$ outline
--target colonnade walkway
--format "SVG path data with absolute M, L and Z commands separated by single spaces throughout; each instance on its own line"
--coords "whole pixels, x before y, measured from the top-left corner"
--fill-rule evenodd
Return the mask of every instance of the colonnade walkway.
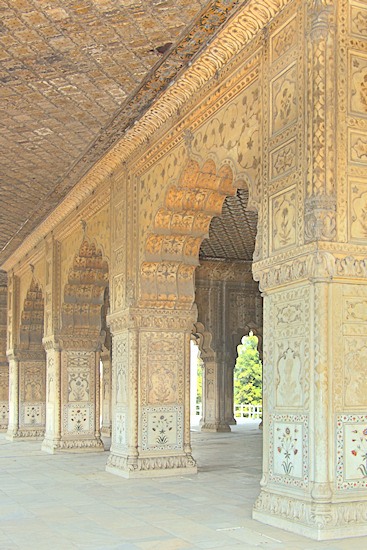
M 70 549 L 132 550 L 137 549 L 176 550 L 185 548 L 210 549 L 295 549 L 367 550 L 367 537 L 326 542 L 317 542 L 251 520 L 251 509 L 260 488 L 262 432 L 258 428 L 258 421 L 251 421 L 235 426 L 232 433 L 214 434 L 193 431 L 193 454 L 199 464 L 198 476 L 126 480 L 104 472 L 107 453 L 94 452 L 83 454 L 62 453 L 51 455 L 41 452 L 39 442 L 9 442 L 0 434 L 0 550 L 21 549 L 47 550 Z

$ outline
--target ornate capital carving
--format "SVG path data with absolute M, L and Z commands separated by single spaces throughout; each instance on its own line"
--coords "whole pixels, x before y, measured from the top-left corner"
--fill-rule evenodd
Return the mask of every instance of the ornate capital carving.
M 337 277 L 354 278 L 366 279 L 367 275 L 367 259 L 364 257 L 358 257 L 351 255 L 343 255 L 323 250 L 315 250 L 314 252 L 296 257 L 281 264 L 258 269 L 255 263 L 253 269 L 254 279 L 259 281 L 260 290 L 265 290 L 286 284 L 302 280 L 329 279 Z
M 123 330 L 130 329 L 145 328 L 149 329 L 184 330 L 191 331 L 193 325 L 197 318 L 197 309 L 195 305 L 188 311 L 182 310 L 151 308 L 128 308 L 117 313 L 112 314 L 107 317 L 107 322 L 113 335 Z
M 306 198 L 305 211 L 305 238 L 306 242 L 321 240 L 332 241 L 336 236 L 336 196 L 316 196 L 314 195 L 307 199 Z

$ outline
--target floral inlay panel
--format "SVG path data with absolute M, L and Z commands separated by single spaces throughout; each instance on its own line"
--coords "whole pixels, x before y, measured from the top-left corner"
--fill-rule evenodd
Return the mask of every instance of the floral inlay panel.
M 78 404 L 70 403 L 64 406 L 64 431 L 70 435 L 85 434 L 89 435 L 94 434 L 93 424 L 94 422 L 94 407 L 92 403 L 80 403 Z
M 336 455 L 336 483 L 337 489 L 342 490 L 364 489 L 367 488 L 367 415 L 349 415 L 339 414 L 336 418 L 337 427 L 336 430 L 336 440 L 337 444 Z
M 8 422 L 9 410 L 9 406 L 7 401 L 5 402 L 0 402 L 0 425 L 2 425 L 7 426 Z
M 33 403 L 29 404 L 21 405 L 21 421 L 22 425 L 27 426 L 43 426 L 45 423 L 45 403 Z
M 179 450 L 183 450 L 183 406 L 176 405 L 174 406 L 163 406 L 151 407 L 147 406 L 142 408 L 142 449 L 154 451 Z
M 307 487 L 309 482 L 309 455 L 308 416 L 302 415 L 273 414 L 269 416 L 269 480 L 274 482 L 296 487 Z

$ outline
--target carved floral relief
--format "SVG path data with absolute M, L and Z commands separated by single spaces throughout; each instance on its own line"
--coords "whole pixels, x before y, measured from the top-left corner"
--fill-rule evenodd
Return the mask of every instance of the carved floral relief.
M 271 154 L 271 178 L 276 178 L 287 174 L 296 169 L 297 165 L 297 159 L 296 140 L 294 139 L 274 150 Z
M 367 57 L 351 53 L 349 63 L 350 79 L 351 83 L 350 90 L 350 111 L 359 115 L 367 116 Z
M 215 116 L 195 133 L 193 144 L 193 151 L 203 156 L 203 150 L 207 153 L 223 150 L 233 157 L 240 167 L 244 169 L 256 180 L 260 159 L 259 141 L 260 117 L 260 95 L 258 82 L 254 82 L 239 96 L 226 106 L 216 112 Z
M 349 231 L 351 240 L 367 242 L 367 183 L 356 181 L 350 181 L 350 227 Z
M 367 9 L 363 9 L 363 5 L 356 3 L 358 4 L 351 4 L 350 9 L 350 33 L 361 38 L 367 39 Z
M 296 121 L 297 117 L 297 69 L 295 64 L 282 74 L 273 80 L 271 88 L 272 100 L 271 99 L 272 115 L 272 133 L 275 133 L 283 129 Z
M 349 135 L 349 156 L 350 162 L 361 164 L 367 163 L 367 133 L 364 133 L 350 130 Z
M 294 187 L 271 198 L 271 216 L 272 236 L 271 234 L 272 251 L 275 252 L 288 248 L 296 244 L 296 218 L 297 214 L 296 209 L 296 191 Z
M 346 406 L 350 408 L 357 407 L 367 407 L 367 394 L 365 385 L 367 378 L 367 337 L 345 336 L 344 339 L 344 402 Z
M 295 45 L 297 41 L 297 22 L 296 17 L 294 17 L 289 21 L 274 34 L 271 38 L 271 61 L 274 62 L 283 55 Z
M 299 341 L 288 341 L 283 343 L 277 341 L 276 346 L 278 350 L 278 358 L 276 366 L 276 406 L 284 408 L 295 408 L 303 406 L 303 393 L 302 380 L 303 376 L 302 367 L 302 343 Z

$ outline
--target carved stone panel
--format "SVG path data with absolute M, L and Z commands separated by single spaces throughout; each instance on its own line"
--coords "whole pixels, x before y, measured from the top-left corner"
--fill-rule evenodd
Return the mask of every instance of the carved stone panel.
M 367 181 L 361 180 L 352 180 L 350 183 L 350 198 L 349 205 L 350 209 L 349 220 L 349 232 L 351 241 L 366 243 L 367 241 Z
M 292 17 L 291 20 L 286 22 L 271 38 L 271 62 L 275 61 L 286 53 L 296 44 L 297 40 L 297 24 L 296 17 Z
M 349 77 L 351 84 L 350 88 L 349 107 L 351 113 L 361 116 L 367 116 L 367 57 L 358 53 L 350 52 L 349 61 Z
M 348 149 L 349 153 L 349 161 L 352 163 L 359 164 L 363 165 L 367 163 L 367 132 L 354 131 L 350 129 L 348 137 L 349 139 Z
M 296 63 L 271 82 L 271 104 L 272 116 L 271 120 L 272 124 L 272 133 L 275 133 L 289 126 L 296 121 L 297 117 L 297 70 Z
M 350 25 L 350 34 L 363 39 L 367 39 L 367 10 L 365 6 L 362 2 L 354 2 L 350 4 L 350 15 L 349 19 Z
M 141 393 L 142 403 L 148 405 L 167 405 L 177 403 L 183 403 L 184 367 L 184 335 L 181 333 L 170 333 L 144 333 L 141 337 L 141 359 L 142 369 L 141 378 L 142 382 Z
M 304 402 L 303 393 L 303 381 L 304 373 L 303 360 L 304 356 L 303 341 L 298 339 L 289 339 L 282 341 L 277 341 L 275 345 L 277 358 L 275 378 L 276 382 L 276 407 L 289 409 L 302 407 Z
M 291 188 L 283 192 L 279 193 L 271 198 L 271 205 L 270 209 L 271 215 L 271 225 L 272 229 L 271 238 L 271 246 L 272 252 L 276 252 L 290 248 L 296 244 L 296 223 L 297 215 L 296 192 L 295 188 Z
M 126 450 L 127 444 L 127 412 L 125 407 L 117 406 L 114 411 L 113 434 L 113 444 L 114 450 L 119 450 L 123 451 Z
M 68 402 L 78 402 L 89 401 L 91 388 L 90 389 L 91 379 L 90 354 L 80 351 L 73 352 L 68 352 L 67 375 L 67 384 Z
M 270 162 L 271 172 L 270 176 L 272 180 L 273 179 L 283 176 L 287 175 L 291 172 L 297 168 L 297 163 L 298 159 L 297 154 L 297 144 L 296 139 L 293 139 L 275 149 L 271 154 L 271 164 Z
M 116 404 L 126 404 L 128 395 L 127 388 L 128 380 L 127 376 L 128 358 L 128 334 L 116 334 L 113 338 L 113 350 L 112 355 L 113 367 L 113 382 L 115 394 L 115 400 Z
M 20 361 L 21 381 L 21 398 L 25 403 L 44 402 L 45 400 L 45 362 L 41 361 Z

